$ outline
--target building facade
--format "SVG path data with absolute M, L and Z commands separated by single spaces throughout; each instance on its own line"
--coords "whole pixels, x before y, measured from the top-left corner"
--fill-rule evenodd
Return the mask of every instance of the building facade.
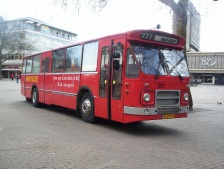
M 24 45 L 26 44 L 25 42 L 27 42 L 27 44 L 32 44 L 32 49 L 28 50 L 24 47 L 24 50 L 22 50 L 18 53 L 14 54 L 7 54 L 7 51 L 3 51 L 5 52 L 5 54 L 3 58 L 2 69 L 2 73 L 3 77 L 9 77 L 12 72 L 16 73 L 21 70 L 22 60 L 23 57 L 28 55 L 37 53 L 63 46 L 68 45 L 77 41 L 77 34 L 76 34 L 72 32 L 57 28 L 39 20 L 27 17 L 28 18 L 22 18 L 14 20 L 2 21 L 4 20 L 0 21 L 1 22 L 7 22 L 10 28 L 10 25 L 18 25 L 15 29 L 18 33 L 21 38 L 22 41 L 24 41 Z
M 211 84 L 224 85 L 224 52 L 188 52 L 187 54 L 188 64 L 191 75 L 191 82 L 194 83 L 202 83 Z
M 197 10 L 193 3 L 189 1 L 187 13 L 188 17 L 187 23 L 186 34 L 187 32 L 186 39 L 186 51 L 191 52 L 201 51 L 200 50 L 200 29 L 201 19 L 200 14 Z M 175 14 L 173 14 L 173 33 L 176 34 L 177 34 L 177 30 L 176 26 L 178 21 L 177 22 L 177 18 Z

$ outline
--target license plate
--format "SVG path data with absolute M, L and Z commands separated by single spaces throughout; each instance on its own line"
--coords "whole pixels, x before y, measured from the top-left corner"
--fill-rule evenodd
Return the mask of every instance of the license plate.
M 171 119 L 175 117 L 175 114 L 166 114 L 162 117 L 165 119 Z

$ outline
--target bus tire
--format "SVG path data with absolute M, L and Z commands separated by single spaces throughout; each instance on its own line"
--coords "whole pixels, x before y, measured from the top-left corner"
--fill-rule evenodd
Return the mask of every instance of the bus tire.
M 96 119 L 94 113 L 94 106 L 93 99 L 90 95 L 89 93 L 86 93 L 82 96 L 81 100 L 80 109 L 81 116 L 84 121 L 90 123 L 94 123 Z
M 32 101 L 32 105 L 35 107 L 39 107 L 40 106 L 39 99 L 38 89 L 36 88 L 35 87 L 32 91 L 32 95 L 31 99 Z

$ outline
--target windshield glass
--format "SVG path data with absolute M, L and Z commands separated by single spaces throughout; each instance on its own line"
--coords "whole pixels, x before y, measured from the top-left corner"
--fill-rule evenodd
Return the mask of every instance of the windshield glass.
M 165 50 L 161 50 L 165 58 L 166 63 L 168 67 L 168 73 L 172 76 L 189 76 L 189 73 L 186 61 L 184 58 L 184 55 L 182 51 L 178 50 L 171 49 L 173 50 L 163 49 Z
M 131 45 L 136 58 L 139 63 L 141 69 L 145 74 L 149 74 L 157 76 L 170 74 L 172 76 L 189 76 L 189 72 L 188 69 L 184 56 L 183 52 L 181 50 L 169 49 L 161 49 L 161 50 L 157 48 L 149 46 L 138 45 L 132 44 L 134 45 Z
M 156 75 L 158 74 L 165 75 L 167 74 L 163 66 L 162 68 L 161 60 L 159 54 L 159 50 L 155 48 L 151 47 L 143 46 L 132 45 L 132 48 L 136 57 L 137 61 L 138 61 L 142 71 L 146 74 L 152 74 Z

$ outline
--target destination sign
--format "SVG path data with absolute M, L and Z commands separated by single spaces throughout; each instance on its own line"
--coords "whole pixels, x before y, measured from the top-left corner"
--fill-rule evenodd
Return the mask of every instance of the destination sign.
M 141 32 L 140 38 L 146 40 L 155 41 L 171 44 L 176 44 L 178 43 L 178 39 L 176 38 L 171 37 L 163 35 L 155 34 L 156 33 L 151 33 L 143 32 L 142 34 Z

